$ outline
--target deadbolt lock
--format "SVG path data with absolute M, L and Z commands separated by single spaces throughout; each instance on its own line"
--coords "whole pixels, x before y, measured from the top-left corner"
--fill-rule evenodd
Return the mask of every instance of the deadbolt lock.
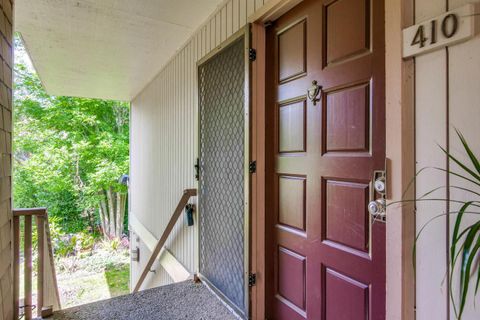
M 385 195 L 386 188 L 385 181 L 385 177 L 383 176 L 381 176 L 375 180 L 374 183 L 374 187 L 377 192 L 383 195 L 384 193 Z

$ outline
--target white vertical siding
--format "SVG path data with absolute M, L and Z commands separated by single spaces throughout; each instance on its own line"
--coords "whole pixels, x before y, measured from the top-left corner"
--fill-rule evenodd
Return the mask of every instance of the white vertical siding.
M 447 83 L 446 72 L 446 50 L 440 50 L 416 58 L 415 65 L 415 75 L 416 143 L 416 155 L 417 171 L 427 167 L 434 167 L 445 168 L 447 159 L 438 146 L 439 145 L 446 146 L 447 111 L 446 94 Z M 444 281 L 447 270 L 447 257 L 446 253 L 447 233 L 447 223 L 448 217 L 444 216 L 433 221 L 424 229 L 417 245 L 417 256 L 416 273 L 418 282 L 416 287 L 417 305 L 417 319 L 447 319 L 448 309 L 447 310 L 448 294 L 446 286 L 448 282 Z M 416 227 L 418 233 L 433 217 L 446 213 L 446 202 L 417 202 Z M 416 183 L 417 197 L 421 197 L 435 186 L 446 186 L 446 174 L 432 169 L 427 169 L 418 176 Z M 419 22 L 431 17 L 443 13 L 446 7 L 445 0 L 416 0 L 415 21 Z M 440 198 L 446 198 L 446 189 L 442 189 L 435 192 L 434 196 Z
M 464 152 L 455 132 L 455 128 L 459 129 L 469 142 L 475 154 L 480 156 L 480 128 L 478 124 L 480 119 L 480 37 L 479 36 L 467 42 L 454 46 L 449 49 L 449 100 L 450 150 L 457 155 L 464 155 Z M 479 297 L 474 298 L 472 293 L 468 299 L 468 303 L 462 319 L 480 319 Z M 470 195 L 457 189 L 451 189 L 450 196 L 453 199 L 463 201 L 478 200 L 478 197 L 474 198 Z M 458 178 L 450 176 L 450 186 L 458 186 L 472 188 L 478 192 L 478 187 L 467 184 Z M 455 8 L 464 5 L 470 1 L 462 0 L 450 0 L 450 7 Z M 465 218 L 470 224 L 479 219 L 479 215 L 469 215 Z M 450 166 L 452 170 L 460 172 L 457 166 L 450 160 Z M 459 286 L 458 277 L 453 283 L 453 287 L 456 291 Z M 450 227 L 453 234 L 454 220 L 455 216 L 451 216 L 451 220 Z M 455 205 L 450 209 L 457 212 L 461 206 Z M 461 156 L 462 161 L 469 163 L 468 157 Z M 451 318 L 454 319 L 453 308 L 451 309 Z M 476 309 L 473 303 L 475 300 L 477 302 Z
M 184 189 L 195 187 L 194 172 L 194 165 L 197 153 L 196 142 L 196 110 L 197 102 L 196 79 L 196 62 L 245 25 L 248 16 L 261 7 L 267 0 L 230 0 L 223 3 L 217 10 L 172 59 L 149 85 L 132 101 L 131 118 L 131 212 L 152 234 L 159 238 L 171 215 Z M 195 272 L 194 242 L 195 236 L 193 227 L 187 227 L 183 220 L 178 222 L 166 245 L 177 259 L 191 272 Z M 136 280 L 150 254 L 145 245 L 141 245 L 141 263 L 132 263 L 132 282 Z M 158 268 L 155 276 L 148 277 L 146 283 L 150 286 L 169 283 L 171 280 L 162 268 Z
M 458 167 L 443 154 L 437 144 L 447 148 L 458 156 L 464 153 L 455 132 L 455 128 L 460 129 L 471 143 L 476 154 L 480 154 L 480 142 L 478 138 L 480 131 L 478 124 L 480 117 L 480 39 L 477 35 L 473 40 L 417 57 L 415 61 L 415 73 L 416 93 L 415 97 L 416 119 L 416 153 L 417 169 L 425 167 L 436 167 L 445 168 L 449 166 L 451 170 L 457 171 Z M 416 310 L 418 319 L 456 319 L 448 294 L 446 275 L 448 271 L 448 248 L 454 223 L 455 215 L 451 214 L 437 219 L 424 230 L 417 245 L 417 289 Z M 417 197 L 436 187 L 458 186 L 468 187 L 463 181 L 434 170 L 419 174 L 416 183 Z M 464 0 L 415 0 L 416 20 L 418 22 L 468 3 Z M 417 213 L 416 217 L 417 233 L 427 221 L 438 215 L 458 211 L 459 206 L 455 205 L 448 207 L 445 202 L 433 203 L 417 202 Z M 462 319 L 480 319 L 480 308 L 474 309 L 474 297 L 469 297 L 468 305 Z M 466 201 L 471 196 L 450 187 L 450 199 Z M 442 189 L 435 193 L 433 197 L 444 198 L 448 196 L 447 189 Z M 454 281 L 452 287 L 457 297 L 458 282 Z M 479 217 L 470 217 L 471 220 Z

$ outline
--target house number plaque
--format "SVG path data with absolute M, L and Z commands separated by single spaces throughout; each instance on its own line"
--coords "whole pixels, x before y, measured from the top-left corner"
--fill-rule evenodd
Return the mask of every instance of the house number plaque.
M 405 58 L 414 56 L 452 45 L 461 41 L 464 41 L 474 36 L 478 23 L 477 21 L 480 14 L 480 6 L 477 4 L 469 4 L 462 7 L 452 10 L 441 15 L 427 20 L 421 23 L 414 25 L 403 30 L 403 57 Z

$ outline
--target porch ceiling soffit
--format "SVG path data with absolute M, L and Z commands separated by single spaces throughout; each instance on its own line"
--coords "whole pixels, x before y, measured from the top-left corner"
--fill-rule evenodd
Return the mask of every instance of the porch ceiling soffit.
M 45 87 L 50 94 L 121 100 L 129 101 L 145 87 L 164 65 L 218 6 L 223 0 L 34 0 L 16 0 L 15 17 L 15 30 L 21 33 L 32 61 Z

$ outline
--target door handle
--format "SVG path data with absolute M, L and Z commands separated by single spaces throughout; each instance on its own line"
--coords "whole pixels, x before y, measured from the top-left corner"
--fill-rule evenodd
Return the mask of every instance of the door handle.
M 381 198 L 369 202 L 371 203 L 368 204 L 368 210 L 371 215 L 375 217 L 383 217 L 385 214 L 386 210 L 386 203 L 385 199 Z
M 380 220 L 385 221 L 386 217 L 386 175 L 385 171 L 375 171 L 373 177 L 373 186 L 371 189 L 370 201 L 368 204 L 367 208 L 369 212 L 376 220 Z

